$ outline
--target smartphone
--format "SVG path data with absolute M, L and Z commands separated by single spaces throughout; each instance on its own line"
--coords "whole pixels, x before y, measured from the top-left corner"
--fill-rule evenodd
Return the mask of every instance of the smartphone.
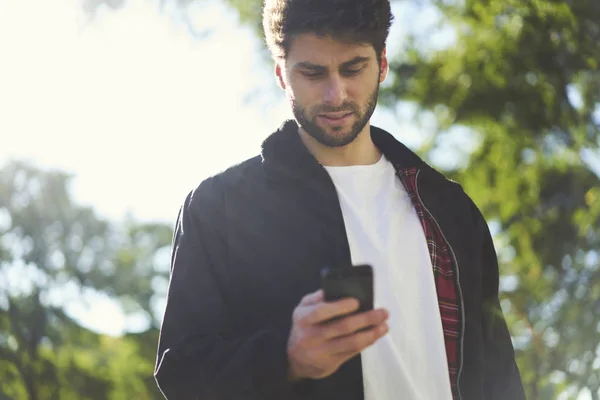
M 350 297 L 358 300 L 360 304 L 358 312 L 362 312 L 372 310 L 374 305 L 373 269 L 371 265 L 366 264 L 362 265 L 358 265 L 341 268 L 327 268 L 322 270 L 322 285 L 324 293 L 324 299 L 328 302 Z

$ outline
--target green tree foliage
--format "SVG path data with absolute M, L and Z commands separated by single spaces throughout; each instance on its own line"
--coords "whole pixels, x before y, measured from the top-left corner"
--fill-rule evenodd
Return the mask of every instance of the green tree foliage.
M 505 289 L 503 306 L 508 314 L 529 399 L 551 399 L 570 387 L 575 392 L 586 387 L 597 400 L 600 387 L 600 324 L 600 273 L 599 269 L 600 229 L 600 180 L 582 156 L 586 152 L 599 156 L 600 128 L 600 2 L 583 0 L 563 2 L 545 0 L 529 1 L 471 0 L 461 4 L 436 3 L 457 36 L 455 44 L 441 51 L 427 52 L 414 48 L 399 57 L 393 68 L 394 83 L 385 93 L 387 103 L 392 104 L 399 99 L 409 100 L 435 115 L 439 125 L 438 141 L 457 132 L 451 128 L 459 126 L 469 130 L 479 145 L 467 156 L 461 167 L 446 172 L 463 185 L 488 218 L 499 224 L 498 246 L 502 263 L 502 273 L 512 281 Z
M 62 172 L 43 170 L 23 162 L 11 162 L 0 171 L 0 398 L 19 399 L 145 399 L 160 398 L 152 377 L 155 347 L 158 335 L 156 318 L 152 314 L 153 279 L 166 279 L 167 271 L 156 256 L 158 250 L 168 248 L 171 238 L 171 228 L 160 224 L 141 224 L 130 219 L 120 226 L 116 226 L 101 218 L 90 208 L 75 203 L 69 191 L 70 176 Z M 108 295 L 122 304 L 126 312 L 145 315 L 150 323 L 146 332 L 115 338 L 93 332 L 83 327 L 65 312 L 68 302 L 85 302 L 83 294 L 91 291 Z

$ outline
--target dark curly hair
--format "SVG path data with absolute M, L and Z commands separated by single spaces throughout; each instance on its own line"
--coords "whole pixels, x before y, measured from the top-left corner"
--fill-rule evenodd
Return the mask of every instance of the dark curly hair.
M 329 36 L 350 43 L 360 43 L 371 44 L 375 50 L 379 63 L 382 51 L 385 47 L 393 17 L 389 0 L 265 0 L 263 11 L 263 26 L 267 45 L 276 61 L 283 60 L 287 57 L 291 42 L 295 35 L 306 33 L 313 33 L 319 36 Z

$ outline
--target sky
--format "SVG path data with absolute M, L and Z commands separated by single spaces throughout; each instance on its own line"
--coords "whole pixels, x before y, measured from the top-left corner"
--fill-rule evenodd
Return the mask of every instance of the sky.
M 115 13 L 100 9 L 96 20 L 88 23 L 83 19 L 77 1 L 27 2 L 9 0 L 0 3 L 0 56 L 4 61 L 0 78 L 0 105 L 4 115 L 0 120 L 1 147 L 0 162 L 13 158 L 30 159 L 41 165 L 61 168 L 75 174 L 74 193 L 80 201 L 91 204 L 105 215 L 118 220 L 128 210 L 142 219 L 173 220 L 185 194 L 207 176 L 232 163 L 254 155 L 264 135 L 276 127 L 286 113 L 285 104 L 277 100 L 268 111 L 243 104 L 244 95 L 251 90 L 265 85 L 248 77 L 264 77 L 265 71 L 258 70 L 254 54 L 257 45 L 235 27 L 235 20 L 216 7 L 200 10 L 202 19 L 220 21 L 219 29 L 209 41 L 194 40 L 184 26 L 176 22 L 167 9 L 162 15 L 152 1 L 130 1 L 127 7 Z

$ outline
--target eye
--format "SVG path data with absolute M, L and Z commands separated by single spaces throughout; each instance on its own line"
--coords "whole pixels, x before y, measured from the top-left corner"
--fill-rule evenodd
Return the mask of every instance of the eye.
M 351 69 L 345 70 L 344 69 L 343 74 L 349 76 L 353 76 L 357 75 L 361 73 L 363 69 L 361 68 L 357 69 Z
M 321 72 L 302 72 L 302 75 L 308 78 L 313 79 L 319 78 L 323 76 L 323 73 Z

